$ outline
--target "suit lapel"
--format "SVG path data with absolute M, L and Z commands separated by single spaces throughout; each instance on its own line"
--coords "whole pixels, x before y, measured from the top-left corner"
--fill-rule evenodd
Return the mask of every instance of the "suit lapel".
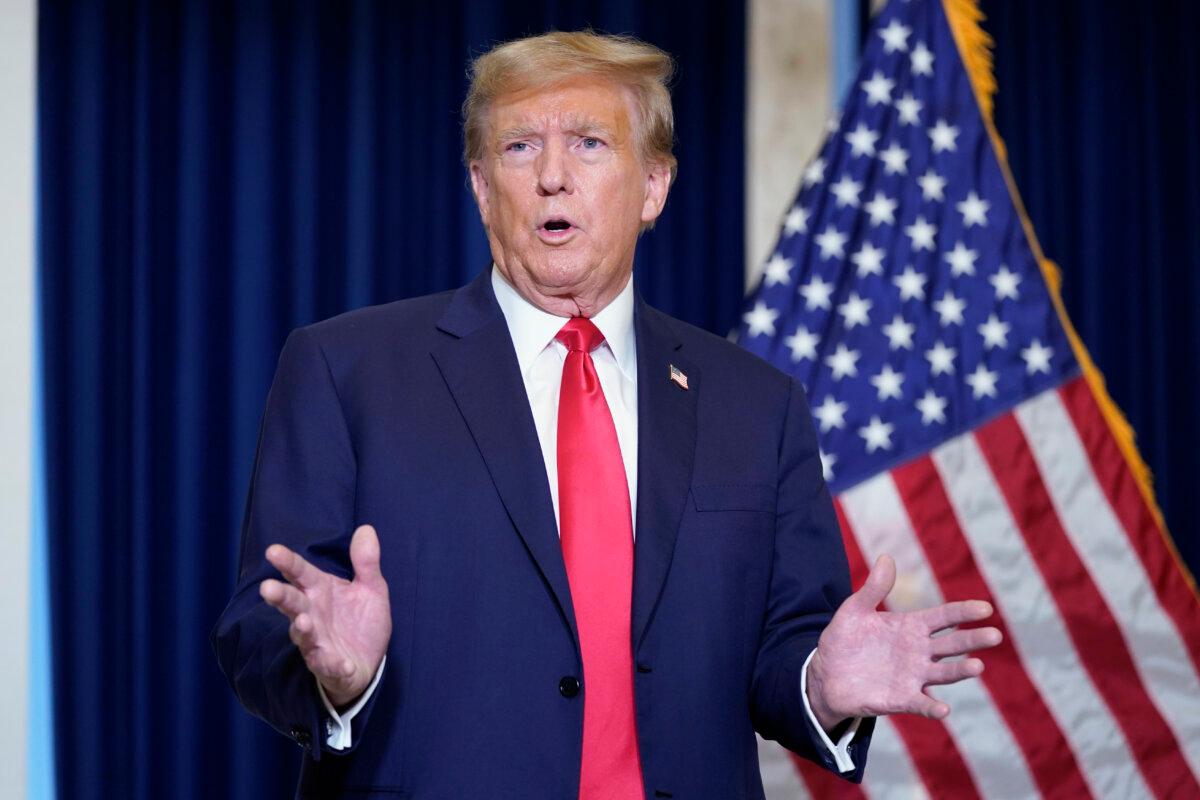
M 431 352 L 484 460 L 501 499 L 517 531 L 557 601 L 574 641 L 578 642 L 576 623 L 541 451 L 529 403 L 506 322 L 492 292 L 489 270 L 456 293 L 437 327 L 450 335 Z
M 682 344 L 672 332 L 663 315 L 646 305 L 639 296 L 635 303 L 634 320 L 637 345 L 638 381 L 638 483 L 632 622 L 632 639 L 635 655 L 656 607 L 671 563 L 681 517 L 690 487 L 696 439 L 696 408 L 700 385 L 700 372 L 680 351 Z M 686 375 L 687 390 L 671 380 L 671 365 Z

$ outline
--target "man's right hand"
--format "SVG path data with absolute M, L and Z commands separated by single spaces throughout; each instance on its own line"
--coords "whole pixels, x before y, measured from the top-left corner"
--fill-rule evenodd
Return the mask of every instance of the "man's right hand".
M 339 708 L 349 705 L 368 687 L 384 657 L 391 632 L 391 620 L 388 588 L 380 569 L 380 545 L 375 529 L 368 524 L 356 528 L 350 544 L 350 557 L 355 577 L 349 581 L 322 571 L 283 545 L 274 544 L 266 549 L 266 559 L 281 572 L 287 583 L 272 579 L 260 583 L 260 594 L 265 601 L 290 619 L 290 638 L 298 647 L 309 669 L 318 679 L 331 703 Z

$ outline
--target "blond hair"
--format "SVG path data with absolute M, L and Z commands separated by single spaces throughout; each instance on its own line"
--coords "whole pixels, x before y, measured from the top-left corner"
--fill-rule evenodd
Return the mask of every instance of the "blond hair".
M 600 34 L 587 30 L 570 32 L 556 31 L 503 43 L 475 59 L 469 68 L 470 86 L 462 108 L 464 135 L 464 163 L 468 165 L 484 155 L 490 104 L 501 95 L 533 89 L 549 88 L 581 74 L 606 78 L 631 90 L 635 109 L 634 127 L 637 150 L 642 162 L 664 164 L 670 168 L 672 183 L 676 177 L 677 161 L 673 153 L 674 134 L 673 113 L 668 85 L 674 71 L 674 62 L 670 55 L 659 48 L 628 35 Z

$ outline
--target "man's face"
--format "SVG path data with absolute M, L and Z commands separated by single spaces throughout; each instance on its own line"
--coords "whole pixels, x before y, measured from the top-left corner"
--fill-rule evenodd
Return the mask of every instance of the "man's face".
M 489 129 L 483 157 L 470 163 L 471 180 L 496 265 L 524 297 L 545 310 L 560 315 L 594 315 L 622 290 L 632 270 L 635 245 L 641 224 L 655 220 L 665 204 L 670 175 L 664 166 L 643 164 L 637 153 L 631 97 L 627 89 L 604 79 L 583 76 L 550 89 L 501 95 L 489 109 Z

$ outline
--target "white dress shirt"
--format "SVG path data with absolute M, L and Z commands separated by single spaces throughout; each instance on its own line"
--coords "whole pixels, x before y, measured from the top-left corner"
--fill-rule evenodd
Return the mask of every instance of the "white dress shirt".
M 507 324 L 530 405 L 543 456 L 557 527 L 559 512 L 557 454 L 557 420 L 562 371 L 568 349 L 554 338 L 569 318 L 549 314 L 526 300 L 492 267 L 491 285 Z M 604 343 L 591 353 L 602 389 L 613 418 L 627 478 L 634 534 L 636 538 L 637 440 L 638 434 L 636 345 L 633 327 L 633 289 L 631 277 L 617 297 L 591 319 L 604 337 Z M 351 721 L 375 690 L 387 659 L 383 660 L 370 686 L 352 707 L 338 715 L 318 682 L 318 691 L 329 715 L 326 725 L 327 743 L 331 749 L 345 749 L 351 745 Z M 802 669 L 802 691 L 806 711 L 842 772 L 855 768 L 847 750 L 861 722 L 856 719 L 836 745 L 825 734 L 809 706 L 806 689 L 808 659 Z

